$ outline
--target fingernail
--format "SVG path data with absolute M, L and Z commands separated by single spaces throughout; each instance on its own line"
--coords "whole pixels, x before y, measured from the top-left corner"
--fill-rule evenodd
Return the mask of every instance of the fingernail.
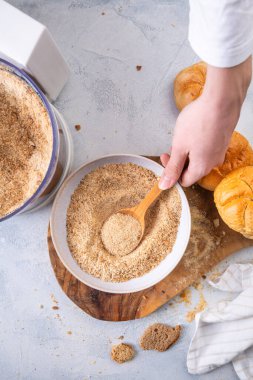
M 165 176 L 162 176 L 159 182 L 159 187 L 161 190 L 165 190 L 169 188 L 173 185 L 173 181 L 169 176 L 168 178 L 165 174 Z

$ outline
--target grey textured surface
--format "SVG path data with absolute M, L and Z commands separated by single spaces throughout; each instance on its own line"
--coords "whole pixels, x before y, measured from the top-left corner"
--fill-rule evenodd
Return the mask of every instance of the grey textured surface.
M 197 60 L 187 41 L 188 8 L 187 1 L 167 0 L 131 0 L 119 1 L 85 0 L 81 1 L 55 0 L 11 0 L 10 3 L 47 25 L 69 64 L 72 72 L 70 80 L 56 103 L 57 107 L 67 119 L 74 141 L 75 157 L 74 168 L 86 161 L 105 154 L 129 152 L 154 155 L 166 150 L 170 144 L 172 130 L 177 114 L 172 97 L 172 83 L 176 73 L 181 69 Z M 182 380 L 192 379 L 211 380 L 237 379 L 232 367 L 228 365 L 204 376 L 191 376 L 186 371 L 186 353 L 194 328 L 194 323 L 188 324 L 185 319 L 186 313 L 198 303 L 199 291 L 192 288 L 192 304 L 187 306 L 176 298 L 171 305 L 166 305 L 145 319 L 130 322 L 118 323 L 101 322 L 91 318 L 74 305 L 60 289 L 54 277 L 48 256 L 46 238 L 50 209 L 50 205 L 37 213 L 19 216 L 0 225 L 0 277 L 1 281 L 0 304 L 0 359 L 1 379 L 44 380 L 60 379 L 73 380 L 95 379 Z M 159 321 L 173 324 L 182 323 L 184 328 L 182 336 L 176 345 L 165 353 L 143 352 L 138 349 L 138 338 L 147 325 Z M 134 344 L 138 352 L 134 361 L 119 366 L 109 360 L 110 343 L 118 342 L 121 335 L 125 337 L 124 341 Z M 242 114 L 240 129 L 252 139 L 253 110 L 251 106 L 253 93 L 250 89 Z M 233 295 L 219 293 L 204 283 L 204 295 L 209 304 Z M 229 262 L 245 262 L 251 259 L 253 250 L 246 250 L 230 258 Z M 54 303 L 52 297 L 57 298 L 59 310 L 53 310 Z M 74 129 L 74 124 L 81 124 L 81 132 Z M 142 71 L 136 71 L 136 65 L 142 65 Z M 228 266 L 227 261 L 220 266 Z

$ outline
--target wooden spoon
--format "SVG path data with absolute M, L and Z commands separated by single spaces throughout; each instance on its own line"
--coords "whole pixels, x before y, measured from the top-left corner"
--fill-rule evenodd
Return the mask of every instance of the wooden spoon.
M 145 217 L 146 213 L 149 208 L 159 196 L 163 190 L 161 190 L 158 186 L 158 181 L 152 188 L 141 202 L 137 205 L 131 208 L 127 208 L 119 210 L 118 212 L 120 213 L 129 215 L 135 218 L 140 223 L 141 227 L 141 235 L 139 240 L 137 244 L 133 249 L 135 249 L 139 244 L 143 237 L 145 230 Z

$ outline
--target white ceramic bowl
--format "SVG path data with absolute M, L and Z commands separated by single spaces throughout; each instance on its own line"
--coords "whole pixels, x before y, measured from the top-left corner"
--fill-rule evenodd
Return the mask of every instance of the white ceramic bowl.
M 187 199 L 180 185 L 176 185 L 180 195 L 182 206 L 181 218 L 175 243 L 172 252 L 155 268 L 141 277 L 120 283 L 106 282 L 87 273 L 80 268 L 72 256 L 67 243 L 66 220 L 67 209 L 70 202 L 71 196 L 83 177 L 97 168 L 109 163 L 125 163 L 130 162 L 148 169 L 154 172 L 157 176 L 161 175 L 163 169 L 161 165 L 147 158 L 140 156 L 125 154 L 120 155 L 112 155 L 103 157 L 82 166 L 67 178 L 60 189 L 54 201 L 50 222 L 52 238 L 55 248 L 60 259 L 68 270 L 83 283 L 95 289 L 111 293 L 130 293 L 139 291 L 147 288 L 159 282 L 173 270 L 182 258 L 189 240 L 191 228 L 191 220 L 190 211 Z

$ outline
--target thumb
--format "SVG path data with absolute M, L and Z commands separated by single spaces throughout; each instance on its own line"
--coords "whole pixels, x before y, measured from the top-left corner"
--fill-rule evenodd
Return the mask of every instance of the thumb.
M 163 153 L 162 155 L 161 153 L 160 160 L 161 162 L 164 167 L 166 167 L 166 166 L 168 163 L 170 158 L 169 154 L 165 153 Z
M 184 168 L 185 162 L 188 154 L 178 149 L 172 148 L 172 150 L 170 158 L 163 172 L 159 182 L 159 188 L 163 190 L 169 189 L 170 188 L 175 185 L 175 184 L 178 180 L 179 179 Z

